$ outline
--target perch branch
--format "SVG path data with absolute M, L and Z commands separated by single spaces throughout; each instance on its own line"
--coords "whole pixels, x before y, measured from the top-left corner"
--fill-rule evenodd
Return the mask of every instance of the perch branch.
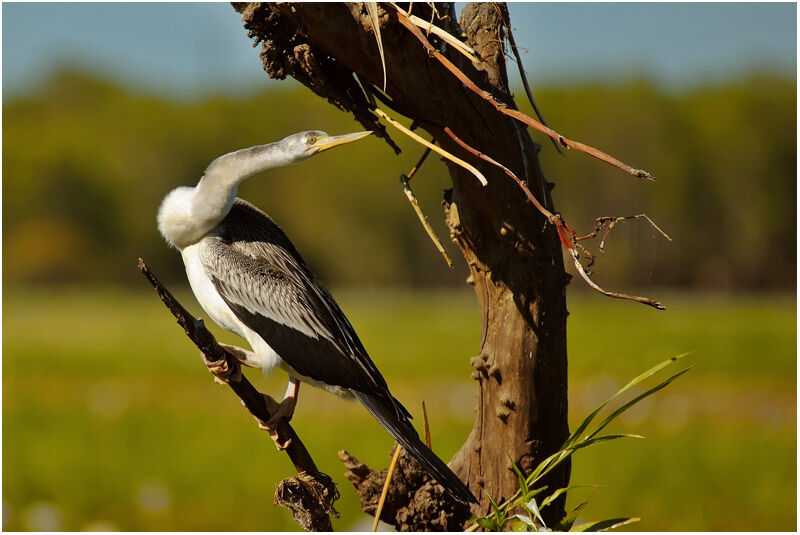
M 569 148 L 574 148 L 620 169 L 636 177 L 652 181 L 655 178 L 646 171 L 633 168 L 617 159 L 591 146 L 575 141 L 570 140 L 531 117 L 517 110 L 509 109 L 506 105 L 495 100 L 489 92 L 482 90 L 449 60 L 432 46 L 426 37 L 408 17 L 405 11 L 395 4 L 389 4 L 394 7 L 400 23 L 405 27 L 419 40 L 430 56 L 436 59 L 460 81 L 463 85 L 488 102 L 499 112 L 515 119 L 547 135 L 558 142 L 563 146 Z
M 338 497 L 338 491 L 332 479 L 319 471 L 310 454 L 294 430 L 286 420 L 280 420 L 277 431 L 280 442 L 287 444 L 285 449 L 299 476 L 282 480 L 276 490 L 275 503 L 289 508 L 295 520 L 307 531 L 332 531 L 329 514 L 339 517 L 332 504 Z M 140 257 L 138 267 L 157 292 L 163 303 L 173 315 L 188 337 L 202 352 L 207 365 L 222 370 L 239 370 L 239 361 L 227 351 L 223 349 L 201 320 L 193 317 L 160 282 Z M 264 422 L 269 421 L 271 415 L 264 395 L 257 391 L 242 373 L 235 373 L 228 377 L 226 383 L 236 394 L 250 413 L 258 420 Z

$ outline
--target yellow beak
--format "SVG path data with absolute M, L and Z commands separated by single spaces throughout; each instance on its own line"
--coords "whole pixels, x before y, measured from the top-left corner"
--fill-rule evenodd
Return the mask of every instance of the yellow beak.
M 314 147 L 318 148 L 318 153 L 328 150 L 334 147 L 356 141 L 372 134 L 372 131 L 365 131 L 354 133 L 335 136 L 327 136 L 319 138 L 314 145 Z

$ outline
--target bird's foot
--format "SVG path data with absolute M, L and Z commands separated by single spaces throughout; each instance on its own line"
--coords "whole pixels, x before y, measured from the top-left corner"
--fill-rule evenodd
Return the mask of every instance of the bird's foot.
M 269 419 L 265 422 L 257 417 L 258 427 L 268 432 L 275 443 L 278 450 L 285 450 L 291 443 L 291 438 L 284 440 L 280 435 L 279 426 L 284 419 L 287 423 L 291 418 L 294 411 L 294 404 L 291 400 L 285 399 L 279 403 L 266 394 L 262 394 L 268 411 L 271 415 Z
M 203 353 L 202 356 L 204 362 L 209 370 L 214 376 L 215 381 L 221 384 L 228 384 L 231 382 L 239 382 L 242 376 L 240 362 L 238 358 L 228 359 L 213 360 Z M 233 346 L 228 346 L 220 345 L 227 352 L 231 353 L 227 348 Z
M 242 365 L 253 368 L 261 368 L 255 358 L 255 353 L 253 352 L 237 346 L 220 343 L 217 344 L 236 358 Z

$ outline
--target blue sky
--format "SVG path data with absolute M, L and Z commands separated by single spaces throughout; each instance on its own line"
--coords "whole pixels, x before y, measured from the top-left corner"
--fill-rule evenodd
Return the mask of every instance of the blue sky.
M 597 81 L 609 82 L 634 77 L 645 77 L 667 90 L 679 90 L 739 77 L 754 71 L 796 74 L 797 11 L 795 3 L 516 3 L 510 6 L 517 44 L 527 49 L 522 59 L 533 85 Z M 33 89 L 59 66 L 77 66 L 152 93 L 193 98 L 216 93 L 243 94 L 272 84 L 261 69 L 257 48 L 252 48 L 236 12 L 226 3 L 3 3 L 2 8 L 2 82 L 4 98 Z

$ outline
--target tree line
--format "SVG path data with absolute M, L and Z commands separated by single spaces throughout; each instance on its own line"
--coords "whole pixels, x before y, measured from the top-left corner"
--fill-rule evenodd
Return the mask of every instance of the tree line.
M 534 88 L 537 101 L 550 126 L 569 138 L 590 144 L 654 174 L 657 182 L 619 183 L 635 179 L 584 155 L 569 151 L 565 159 L 538 133 L 544 176 L 556 184 L 553 194 L 557 208 L 578 233 L 591 232 L 596 216 L 647 214 L 675 241 L 668 242 L 641 220 L 618 223 L 606 240 L 605 253 L 596 251 L 595 278 L 602 286 L 628 289 L 655 286 L 734 291 L 792 290 L 796 284 L 796 80 L 770 76 L 754 76 L 722 85 L 669 94 L 640 79 L 616 84 Z M 171 187 L 195 184 L 208 163 L 222 153 L 275 140 L 296 131 L 314 129 L 340 133 L 361 129 L 357 123 L 290 81 L 247 96 L 214 98 L 185 102 L 134 92 L 97 77 L 65 70 L 29 94 L 3 100 L 3 283 L 79 283 L 140 284 L 134 263 L 140 255 L 167 280 L 179 280 L 181 266 L 159 237 L 154 218 L 162 197 Z M 397 179 L 417 162 L 422 150 L 399 136 L 394 139 L 404 151 L 398 157 L 380 140 L 371 139 L 244 183 L 239 193 L 272 215 L 323 279 L 332 285 L 461 285 L 467 272 L 461 265 L 451 272 L 418 223 Z M 460 258 L 445 232 L 440 203 L 449 178 L 441 163 L 431 157 L 411 183 L 425 213 L 454 259 Z M 517 100 L 523 112 L 533 113 L 520 90 Z

